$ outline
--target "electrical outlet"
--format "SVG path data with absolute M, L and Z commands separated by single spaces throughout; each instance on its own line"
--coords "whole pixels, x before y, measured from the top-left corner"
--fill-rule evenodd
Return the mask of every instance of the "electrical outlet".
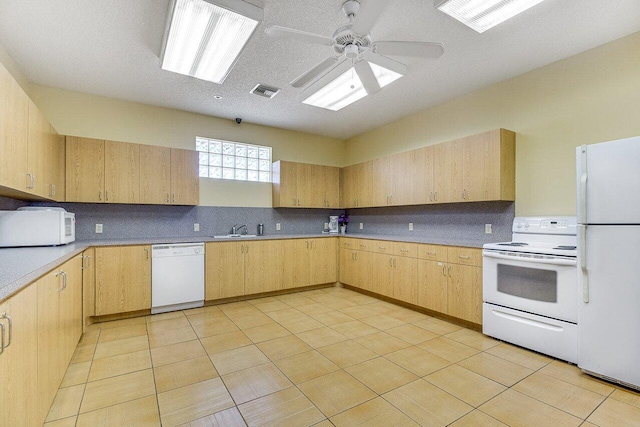
M 281 229 L 281 223 L 276 223 L 276 231 L 280 231 Z
M 96 224 L 95 229 L 95 233 L 99 234 L 103 233 L 103 224 Z
M 196 232 L 200 231 L 200 227 L 199 223 L 194 223 L 194 232 Z
M 414 229 L 414 223 L 409 223 L 409 231 L 413 231 Z
M 359 229 L 362 230 L 363 228 L 363 223 L 361 223 L 363 222 L 359 223 Z
M 492 224 L 485 224 L 485 234 L 492 234 Z

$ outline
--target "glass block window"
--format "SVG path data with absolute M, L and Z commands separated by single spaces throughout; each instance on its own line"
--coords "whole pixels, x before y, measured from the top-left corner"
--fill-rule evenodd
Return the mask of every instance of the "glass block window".
M 261 146 L 214 139 L 196 137 L 196 149 L 199 153 L 199 177 L 245 181 L 266 182 L 271 182 L 271 147 Z

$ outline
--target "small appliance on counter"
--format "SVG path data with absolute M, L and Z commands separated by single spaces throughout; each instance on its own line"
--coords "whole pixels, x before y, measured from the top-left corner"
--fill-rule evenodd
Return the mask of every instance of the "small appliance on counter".
M 339 229 L 338 216 L 329 216 L 329 233 L 332 234 L 337 234 Z
M 50 246 L 63 245 L 75 241 L 75 214 L 67 212 L 64 208 L 50 207 L 24 207 L 14 211 L 0 211 L 0 247 Z

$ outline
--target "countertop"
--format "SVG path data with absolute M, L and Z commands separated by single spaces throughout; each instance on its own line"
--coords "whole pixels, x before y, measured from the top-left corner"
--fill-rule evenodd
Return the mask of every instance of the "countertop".
M 178 243 L 212 242 L 227 241 L 243 241 L 312 238 L 344 237 L 381 240 L 449 245 L 481 248 L 483 243 L 467 241 L 435 241 L 426 237 L 420 237 L 416 238 L 404 236 L 361 234 L 323 234 L 283 234 L 252 237 L 222 238 L 205 237 L 130 239 L 106 240 L 91 240 L 79 241 L 63 246 L 12 248 L 0 248 L 0 301 L 14 294 L 43 275 L 90 247 Z

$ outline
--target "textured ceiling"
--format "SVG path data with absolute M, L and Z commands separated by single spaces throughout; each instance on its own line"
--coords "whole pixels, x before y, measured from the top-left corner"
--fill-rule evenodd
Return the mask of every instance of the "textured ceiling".
M 340 10 L 343 0 L 254 0 L 250 2 L 265 7 L 265 19 L 222 86 L 161 70 L 159 59 L 169 0 L 0 0 L 0 41 L 31 83 L 228 118 L 242 117 L 244 121 L 340 138 L 347 138 L 464 94 L 592 48 L 640 30 L 640 0 L 548 0 L 481 35 L 434 9 L 432 0 L 392 0 L 371 32 L 373 40 L 409 40 L 442 42 L 446 53 L 438 60 L 394 57 L 409 66 L 407 75 L 381 91 L 337 112 L 301 104 L 298 99 L 299 90 L 288 86 L 289 82 L 333 53 L 332 48 L 270 39 L 263 33 L 267 25 L 280 25 L 331 36 L 336 28 L 348 22 Z M 258 83 L 280 87 L 283 91 L 271 101 L 248 93 Z M 223 100 L 214 100 L 213 94 L 223 95 Z

